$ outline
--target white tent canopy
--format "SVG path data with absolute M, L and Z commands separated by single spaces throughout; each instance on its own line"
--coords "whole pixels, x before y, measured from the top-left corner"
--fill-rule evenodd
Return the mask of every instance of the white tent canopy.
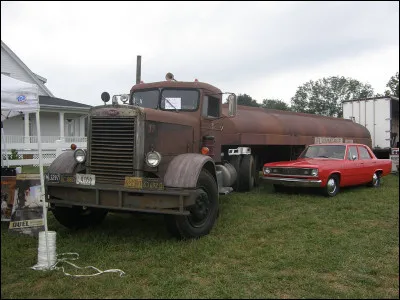
M 4 121 L 4 119 L 17 115 L 21 112 L 23 113 L 30 112 L 35 112 L 39 111 L 38 94 L 38 87 L 36 84 L 32 84 L 15 79 L 5 75 L 1 73 L 1 121 Z
M 15 79 L 1 73 L 1 119 L 2 123 L 6 119 L 20 114 L 21 113 L 36 113 L 36 117 L 38 141 L 38 151 L 40 172 L 41 190 L 41 200 L 43 204 L 43 215 L 46 234 L 46 249 L 47 247 L 47 212 L 45 200 L 43 167 L 42 156 L 41 137 L 39 112 L 40 108 L 39 103 L 39 98 L 38 87 L 36 84 L 32 84 Z M 2 142 L 2 149 L 4 144 L 4 148 L 6 152 L 7 163 L 8 162 L 6 145 L 4 140 Z M 4 139 L 4 134 L 3 123 L 1 129 L 2 138 Z M 49 258 L 48 261 L 50 263 Z

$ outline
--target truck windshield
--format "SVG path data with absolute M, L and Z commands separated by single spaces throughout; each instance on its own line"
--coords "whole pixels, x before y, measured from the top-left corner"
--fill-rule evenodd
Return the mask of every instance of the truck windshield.
M 344 159 L 345 152 L 346 148 L 346 146 L 342 145 L 313 145 L 315 146 L 310 146 L 298 157 L 301 158 L 320 158 L 339 159 Z
M 130 100 L 130 104 L 142 107 L 155 109 L 158 107 L 160 92 L 158 89 L 154 89 L 156 90 L 152 90 L 138 91 L 134 92 Z
M 159 88 L 151 90 L 135 91 L 132 95 L 130 100 L 130 104 L 146 108 L 151 108 L 155 109 L 160 108 L 163 110 L 184 111 L 194 111 L 198 109 L 199 103 L 199 90 L 168 89 L 161 89 L 161 96 Z
M 164 110 L 172 110 L 176 111 L 180 110 L 187 111 L 192 111 L 197 110 L 199 102 L 199 91 L 195 90 L 170 89 L 163 89 L 161 96 L 160 108 Z

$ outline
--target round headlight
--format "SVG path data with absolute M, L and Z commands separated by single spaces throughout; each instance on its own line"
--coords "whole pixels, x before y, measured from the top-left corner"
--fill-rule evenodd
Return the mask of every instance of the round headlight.
M 264 174 L 269 174 L 271 172 L 270 168 L 264 168 Z
M 77 149 L 77 151 L 76 149 L 74 153 L 74 157 L 76 161 L 76 162 L 81 163 L 83 163 L 85 161 L 86 157 L 86 152 L 82 149 Z
M 317 176 L 318 174 L 318 169 L 312 169 L 311 174 L 313 176 Z
M 160 153 L 159 153 L 155 151 L 151 151 L 153 152 L 148 152 L 146 156 L 146 162 L 148 166 L 153 167 L 157 167 L 161 161 L 161 157 Z

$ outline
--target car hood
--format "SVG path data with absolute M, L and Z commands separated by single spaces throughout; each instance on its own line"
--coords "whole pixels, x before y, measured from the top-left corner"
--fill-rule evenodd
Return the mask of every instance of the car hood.
M 323 166 L 325 167 L 329 165 L 335 165 L 343 161 L 344 160 L 336 159 L 327 159 L 323 158 L 313 159 L 309 158 L 311 159 L 300 159 L 292 161 L 286 161 L 274 162 L 265 164 L 265 167 L 281 167 L 302 168 L 318 168 Z

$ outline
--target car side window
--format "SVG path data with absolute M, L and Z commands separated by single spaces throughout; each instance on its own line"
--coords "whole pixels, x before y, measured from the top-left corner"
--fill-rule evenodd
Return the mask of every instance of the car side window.
M 360 159 L 365 159 L 363 160 L 370 159 L 371 159 L 371 157 L 368 151 L 365 147 L 359 146 L 358 148 L 360 155 Z
M 358 158 L 357 147 L 355 146 L 349 146 L 348 155 L 347 159 L 349 160 L 353 160 L 353 156 L 357 157 L 355 159 L 356 161 Z

